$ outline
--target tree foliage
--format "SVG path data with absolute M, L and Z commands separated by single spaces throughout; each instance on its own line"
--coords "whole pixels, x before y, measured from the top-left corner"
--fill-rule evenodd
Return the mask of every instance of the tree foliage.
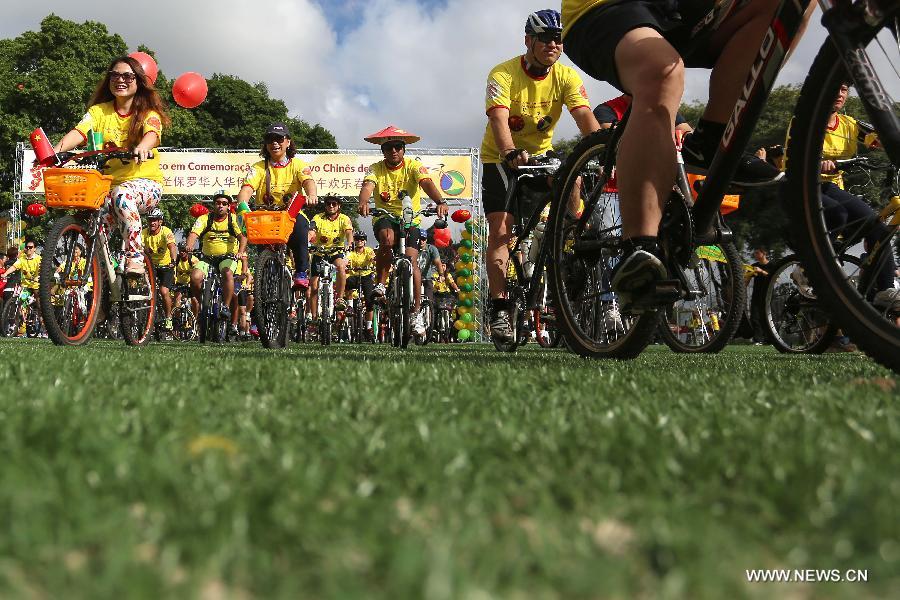
M 32 130 L 41 125 L 52 140 L 57 140 L 74 126 L 85 112 L 86 104 L 98 81 L 112 60 L 130 51 L 122 36 L 109 32 L 104 24 L 91 21 L 76 23 L 51 14 L 43 20 L 39 31 L 26 32 L 16 38 L 0 40 L 0 211 L 11 206 L 15 167 L 15 144 L 26 140 Z M 177 147 L 260 148 L 263 132 L 270 123 L 278 120 L 287 124 L 299 148 L 337 148 L 334 136 L 320 124 L 312 125 L 295 116 L 290 116 L 285 101 L 271 97 L 264 83 L 253 84 L 227 74 L 214 74 L 208 78 L 209 93 L 205 102 L 195 109 L 188 110 L 177 106 L 172 99 L 170 78 L 160 69 L 155 87 L 168 103 L 172 126 L 163 133 L 163 145 Z M 178 228 L 189 222 L 187 202 L 168 202 L 162 207 Z M 28 233 L 41 238 L 44 220 L 29 223 Z M 138 50 L 154 55 L 153 49 L 139 45 Z

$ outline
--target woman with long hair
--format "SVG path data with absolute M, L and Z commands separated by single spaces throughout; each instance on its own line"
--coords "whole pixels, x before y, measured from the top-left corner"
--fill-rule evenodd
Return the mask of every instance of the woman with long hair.
M 96 88 L 88 103 L 88 111 L 76 127 L 66 134 L 55 147 L 56 152 L 68 151 L 85 143 L 91 133 L 102 135 L 103 149 L 121 148 L 134 152 L 134 161 L 109 160 L 106 173 L 113 177 L 111 188 L 101 211 L 104 221 L 111 227 L 118 223 L 123 239 L 123 249 L 126 253 L 125 270 L 130 273 L 144 273 L 141 215 L 155 207 L 161 199 L 163 178 L 159 163 L 159 155 L 152 151 L 160 144 L 163 127 L 170 124 L 164 104 L 139 63 L 131 57 L 120 57 L 112 61 L 107 72 Z

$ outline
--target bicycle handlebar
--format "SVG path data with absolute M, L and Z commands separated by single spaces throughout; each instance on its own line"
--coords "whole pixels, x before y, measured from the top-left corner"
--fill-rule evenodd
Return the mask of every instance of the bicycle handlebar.
M 128 162 L 134 159 L 136 155 L 133 151 L 118 148 L 107 150 L 99 150 L 77 153 L 69 151 L 57 153 L 57 166 L 62 166 L 68 162 L 74 162 L 82 166 L 93 167 L 99 170 L 103 170 L 107 162 L 114 159 L 120 160 L 123 162 Z M 151 152 L 147 158 L 153 158 L 155 154 Z
M 402 218 L 384 209 L 374 207 L 370 205 L 369 217 L 380 216 L 387 216 L 399 220 Z M 421 211 L 414 211 L 413 218 L 419 216 L 423 216 L 427 217 L 432 216 L 437 216 L 438 214 L 437 210 L 433 207 L 430 207 L 419 210 Z

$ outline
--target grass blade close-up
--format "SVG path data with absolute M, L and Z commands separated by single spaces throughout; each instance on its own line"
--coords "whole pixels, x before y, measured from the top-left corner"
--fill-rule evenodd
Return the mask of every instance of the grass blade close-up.
M 80 349 L 57 348 L 44 341 L 4 340 L 0 345 L 3 402 L 0 408 L 0 515 L 0 596 L 7 598 L 207 597 L 372 598 L 882 598 L 900 594 L 900 411 L 895 377 L 859 353 L 788 357 L 768 348 L 731 346 L 719 355 L 677 355 L 655 346 L 634 362 L 584 361 L 567 352 L 526 347 L 510 356 L 485 345 L 431 346 L 400 351 L 382 346 L 296 346 L 274 353 L 253 345 L 204 346 L 165 344 L 135 350 L 100 340 Z M 867 583 L 749 583 L 747 569 L 866 570 Z

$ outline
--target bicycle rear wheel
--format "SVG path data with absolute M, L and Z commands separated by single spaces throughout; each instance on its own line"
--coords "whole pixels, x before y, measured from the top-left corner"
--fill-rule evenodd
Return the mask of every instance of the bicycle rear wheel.
M 900 164 L 900 105 L 895 98 L 900 94 L 900 4 L 882 3 L 886 14 L 880 24 L 871 27 L 859 26 L 856 47 L 842 55 L 852 57 L 854 64 L 852 76 L 847 71 L 834 42 L 827 40 L 818 53 L 801 91 L 789 135 L 790 143 L 787 149 L 787 207 L 798 252 L 818 297 L 829 310 L 843 330 L 869 357 L 900 373 L 900 299 L 887 297 L 887 303 L 878 304 L 877 292 L 872 274 L 884 265 L 889 253 L 897 254 L 900 203 L 893 199 L 898 195 L 897 185 L 887 186 L 880 198 L 867 198 L 877 219 L 862 223 L 858 221 L 829 226 L 824 213 L 819 179 L 823 142 L 840 84 L 847 79 L 854 80 L 867 115 L 887 151 L 875 151 L 874 156 L 889 162 L 895 170 Z M 857 285 L 847 274 L 840 261 L 848 242 L 863 229 L 871 250 L 863 269 L 870 269 L 866 285 Z
M 781 353 L 804 353 L 817 354 L 823 352 L 833 340 L 837 329 L 829 314 L 815 296 L 796 255 L 788 255 L 773 264 L 770 269 L 770 274 L 764 297 L 764 317 L 763 322 L 772 345 Z
M 41 311 L 48 335 L 55 345 L 77 346 L 85 344 L 91 339 L 100 310 L 104 279 L 101 273 L 93 239 L 88 235 L 86 223 L 74 216 L 67 215 L 58 219 L 47 235 L 40 270 L 39 292 L 41 303 Z M 90 254 L 90 264 L 75 264 L 85 260 Z M 76 260 L 75 255 L 80 252 L 80 258 Z
M 573 150 L 557 173 L 549 217 L 549 287 L 555 308 L 556 324 L 571 350 L 582 356 L 598 358 L 634 358 L 649 344 L 655 332 L 659 317 L 657 310 L 649 310 L 640 314 L 623 313 L 617 295 L 610 290 L 610 274 L 622 255 L 622 232 L 617 193 L 609 191 L 606 187 L 610 165 L 606 165 L 609 132 L 601 131 L 586 137 Z M 579 198 L 585 205 L 581 218 L 572 215 L 569 205 L 572 198 Z
M 144 346 L 150 341 L 154 329 L 155 307 L 157 298 L 155 274 L 149 254 L 144 253 L 145 271 L 144 275 L 132 275 L 124 276 L 123 284 L 122 299 L 120 306 L 120 321 L 122 334 L 126 344 L 130 346 Z
M 290 287 L 287 274 L 276 253 L 267 248 L 260 253 L 257 259 L 255 271 L 254 298 L 254 310 L 257 327 L 262 345 L 266 348 L 272 349 L 287 347 L 288 315 L 290 303 Z M 299 314 L 296 333 L 301 331 Z
M 405 261 L 400 261 L 397 266 L 394 283 L 396 287 L 394 291 L 394 300 L 391 310 L 391 323 L 393 346 L 406 349 L 412 337 L 412 293 L 412 275 L 410 264 Z

